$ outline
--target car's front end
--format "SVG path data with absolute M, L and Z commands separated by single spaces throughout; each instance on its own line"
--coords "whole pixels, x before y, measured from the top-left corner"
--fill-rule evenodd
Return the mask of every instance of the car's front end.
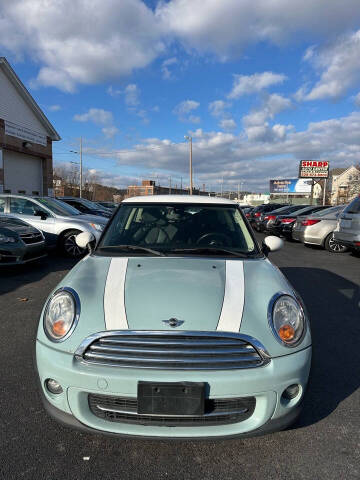
M 19 265 L 42 259 L 47 255 L 44 236 L 40 231 L 20 220 L 12 217 L 0 217 L 0 266 L 4 266 Z
M 192 249 L 153 250 L 148 247 L 149 255 L 140 254 L 134 246 L 119 244 L 122 253 L 115 254 L 116 248 L 105 243 L 112 235 L 117 224 L 114 219 L 95 252 L 77 264 L 49 297 L 40 320 L 36 345 L 37 365 L 43 399 L 49 413 L 62 422 L 75 427 L 120 435 L 154 438 L 212 438 L 253 435 L 281 429 L 293 422 L 299 414 L 308 379 L 311 360 L 311 338 L 307 315 L 300 299 L 280 272 L 265 258 L 254 244 L 248 254 L 225 254 L 212 247 L 214 253 L 194 253 Z M 135 253 L 123 254 L 133 248 Z

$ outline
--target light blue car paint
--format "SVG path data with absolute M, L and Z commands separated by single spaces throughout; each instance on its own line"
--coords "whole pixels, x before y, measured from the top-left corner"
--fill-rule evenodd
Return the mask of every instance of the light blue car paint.
M 224 297 L 225 281 L 225 260 L 198 258 L 152 258 L 133 258 L 129 259 L 126 276 L 125 291 L 125 297 L 126 311 L 129 329 L 136 330 L 148 329 L 153 330 L 160 330 L 169 328 L 162 321 L 173 317 L 186 322 L 178 329 L 189 330 L 202 330 L 207 331 L 216 330 L 220 315 Z M 142 298 L 139 302 L 139 293 Z
M 280 419 L 301 401 L 306 387 L 311 361 L 311 340 L 309 327 L 300 345 L 294 348 L 288 348 L 280 344 L 274 336 L 268 323 L 267 312 L 269 302 L 274 293 L 283 292 L 293 296 L 292 288 L 285 278 L 267 259 L 239 260 L 244 262 L 245 290 L 245 300 L 240 332 L 254 337 L 264 345 L 272 358 L 267 366 L 250 369 L 222 371 L 169 371 L 123 368 L 86 364 L 74 360 L 73 354 L 85 337 L 105 329 L 103 298 L 111 257 L 88 256 L 74 267 L 55 289 L 65 286 L 73 288 L 79 295 L 81 306 L 80 320 L 72 335 L 66 341 L 54 344 L 45 335 L 41 316 L 37 338 L 37 366 L 43 393 L 47 400 L 58 409 L 72 415 L 85 425 L 99 430 L 130 435 L 167 437 L 205 437 L 233 435 L 251 431 L 258 428 L 271 419 Z M 225 260 L 210 258 L 159 258 L 137 257 L 129 259 L 125 285 L 125 302 L 130 329 L 168 329 L 161 321 L 175 315 L 171 307 L 176 309 L 177 316 L 186 320 L 179 330 L 216 330 L 224 296 L 225 277 L 226 273 Z M 186 427 L 160 427 L 125 424 L 104 421 L 92 414 L 87 404 L 87 394 L 92 393 L 136 397 L 138 380 L 161 382 L 188 381 L 206 382 L 210 385 L 210 398 L 221 398 L 243 396 L 256 396 L 256 407 L 252 416 L 243 422 L 220 426 Z M 301 385 L 301 391 L 297 398 L 287 403 L 280 397 L 284 389 L 294 383 Z M 55 378 L 63 386 L 64 392 L 57 396 L 49 394 L 44 386 L 46 378 Z

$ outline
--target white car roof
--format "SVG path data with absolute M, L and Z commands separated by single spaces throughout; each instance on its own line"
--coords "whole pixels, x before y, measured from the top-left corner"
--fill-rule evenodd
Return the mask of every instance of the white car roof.
M 236 202 L 228 199 L 217 197 L 213 197 L 197 195 L 150 195 L 146 196 L 139 196 L 131 197 L 126 199 L 121 203 L 178 203 L 199 204 L 230 205 L 235 206 L 233 205 L 239 206 Z

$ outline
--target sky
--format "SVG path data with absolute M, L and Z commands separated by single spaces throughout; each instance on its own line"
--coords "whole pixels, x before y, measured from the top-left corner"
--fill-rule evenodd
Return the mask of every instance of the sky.
M 331 1 L 327 0 L 146 0 L 0 0 L 0 56 L 5 56 L 63 139 L 53 144 L 54 164 L 59 165 L 79 161 L 78 155 L 79 137 L 83 138 L 84 164 L 104 184 L 123 188 L 130 184 L 138 184 L 144 179 L 153 179 L 163 185 L 189 185 L 189 145 L 184 136 L 192 136 L 194 180 L 196 186 L 216 191 L 232 189 L 266 193 L 271 178 L 296 178 L 300 159 L 329 160 L 331 169 L 360 163 L 360 0 Z

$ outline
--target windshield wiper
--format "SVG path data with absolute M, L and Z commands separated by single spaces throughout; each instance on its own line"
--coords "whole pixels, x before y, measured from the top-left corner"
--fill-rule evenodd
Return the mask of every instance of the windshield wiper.
M 235 251 L 222 248 L 200 247 L 196 248 L 192 248 L 174 249 L 169 251 L 169 253 L 186 253 L 207 254 L 215 254 L 219 255 L 224 254 L 231 255 L 242 258 L 245 258 L 253 254 L 251 253 L 253 252 L 237 252 Z
M 100 247 L 101 251 L 103 249 L 116 249 L 125 250 L 138 251 L 142 251 L 153 254 L 154 255 L 160 256 L 164 256 L 166 255 L 162 252 L 145 247 L 133 245 L 115 245 L 113 246 L 104 246 Z

